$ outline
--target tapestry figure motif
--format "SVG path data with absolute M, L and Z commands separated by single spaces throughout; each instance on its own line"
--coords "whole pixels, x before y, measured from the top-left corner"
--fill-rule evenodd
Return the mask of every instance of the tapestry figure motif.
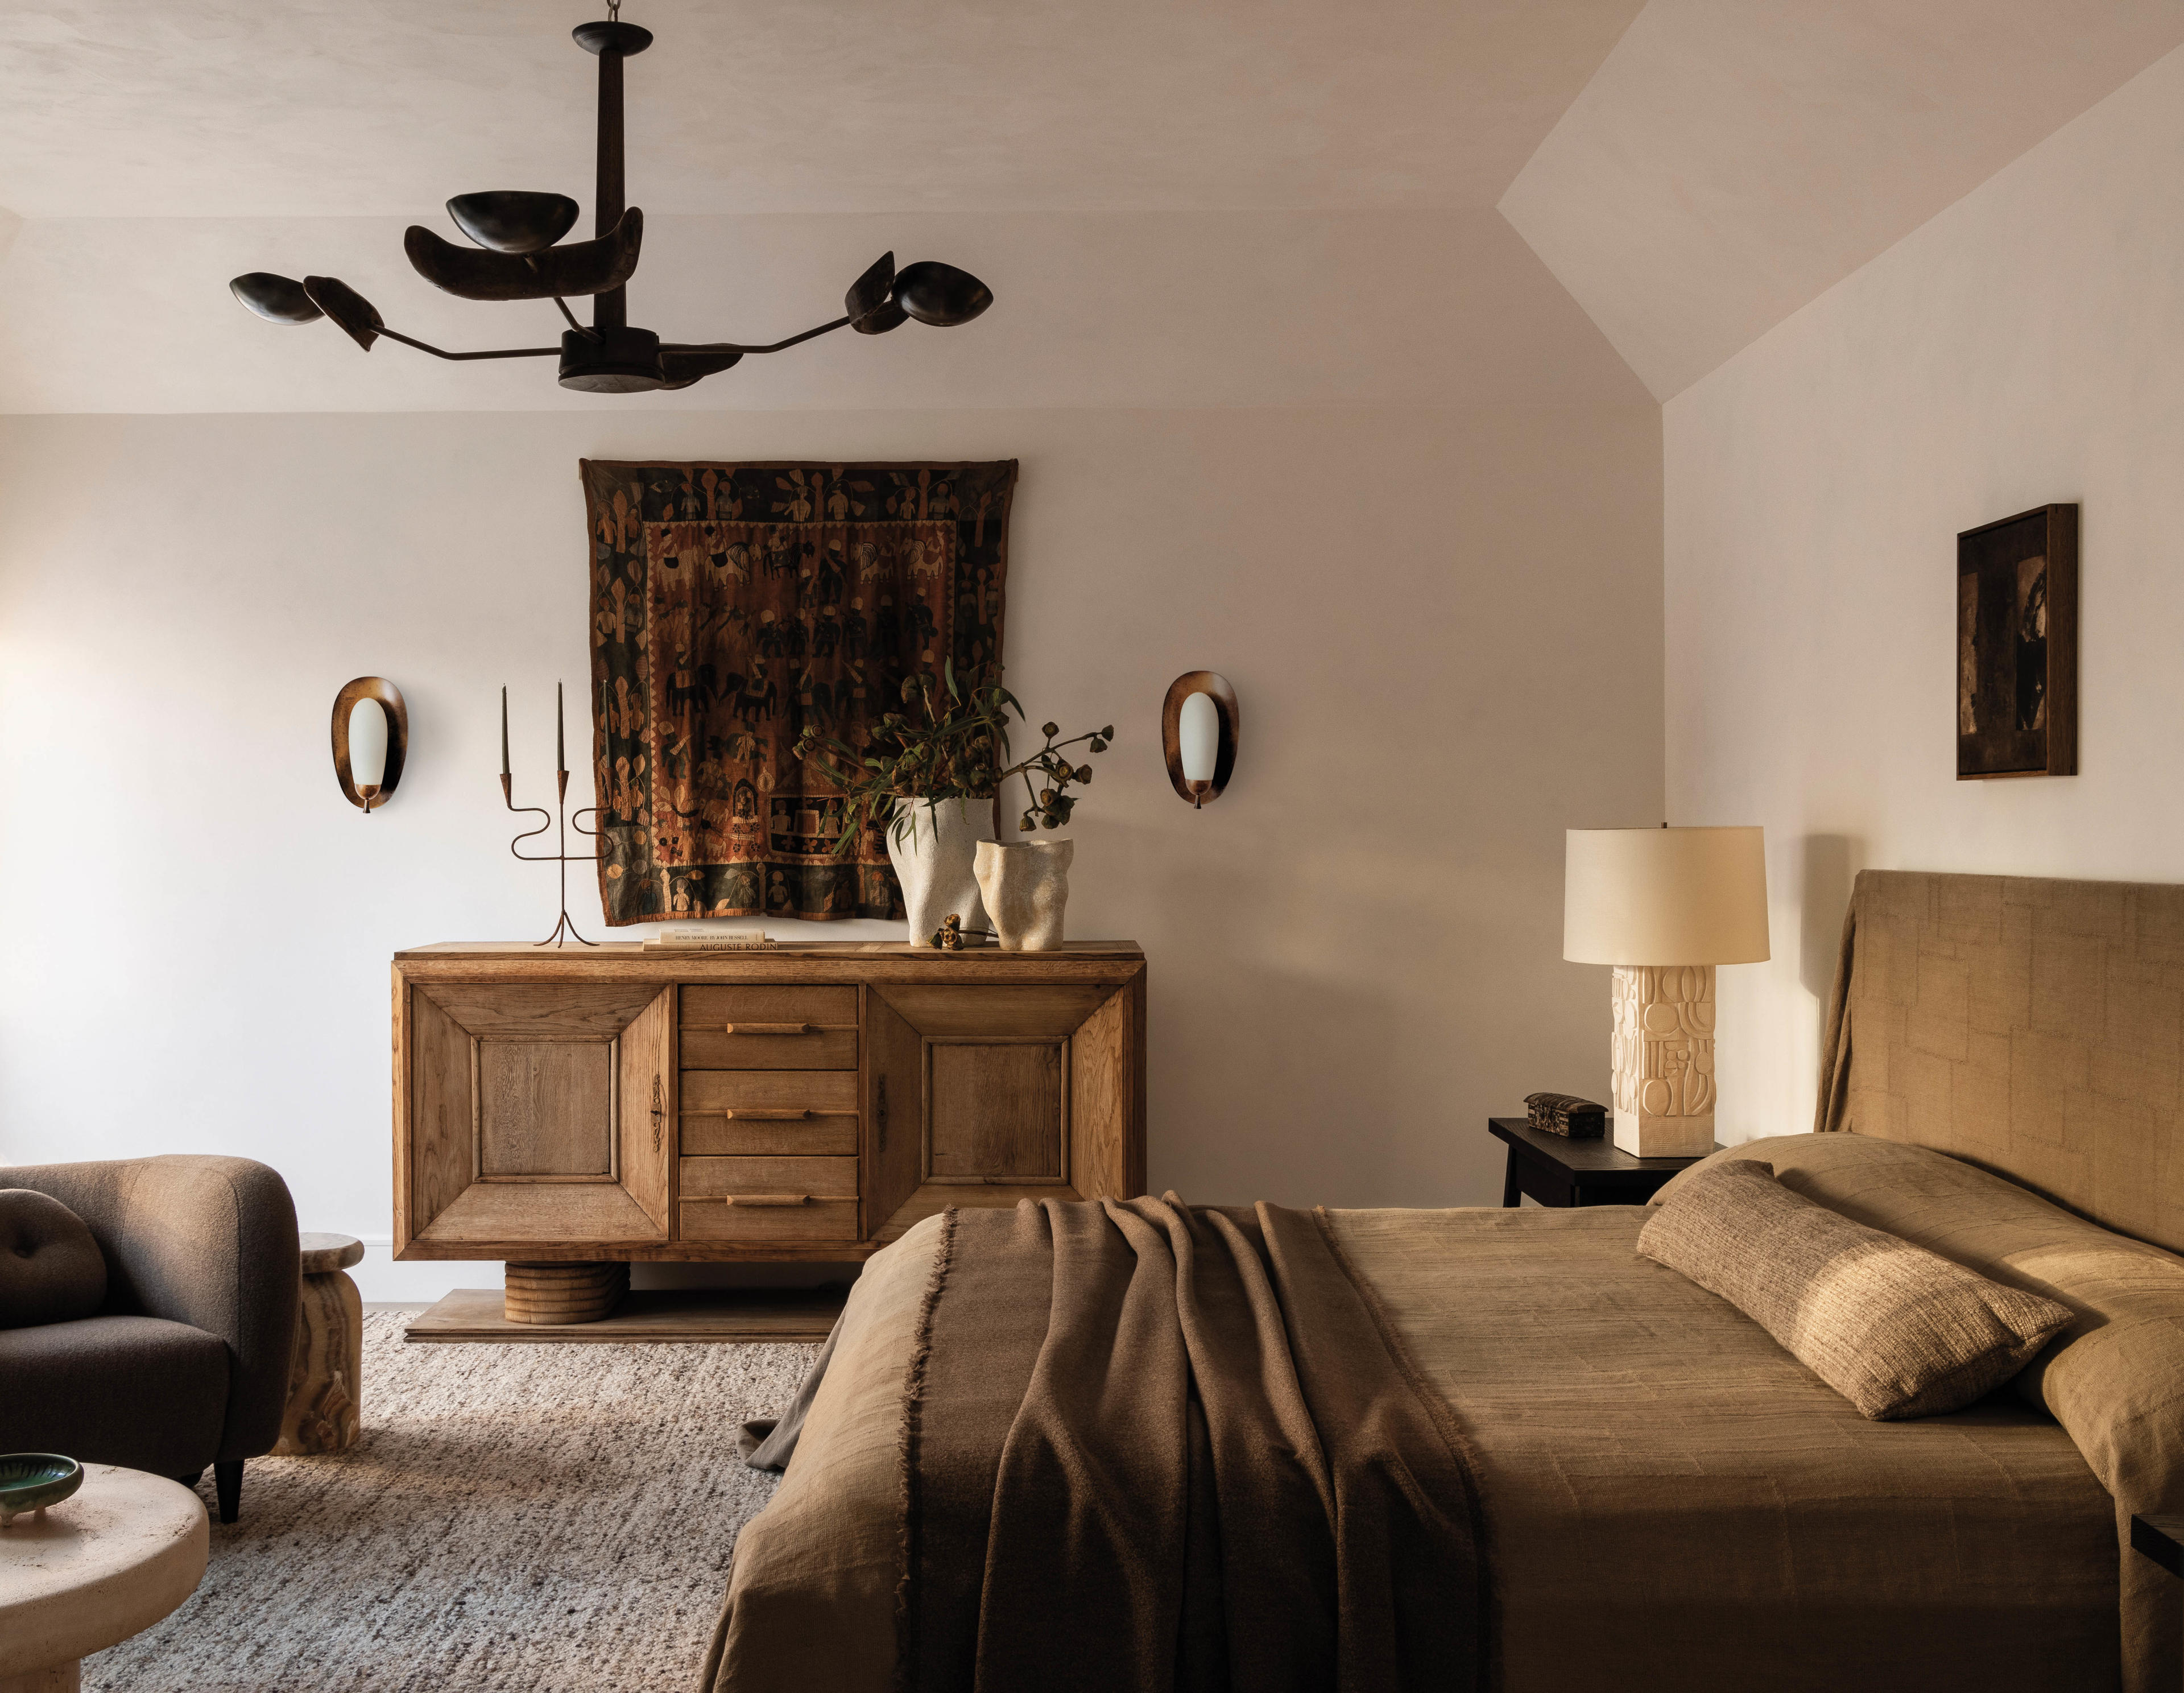
M 997 675 L 1002 638 L 1007 523 L 1017 464 L 648 464 L 582 461 L 590 539 L 594 734 L 603 902 L 610 925 L 690 917 L 902 918 L 905 911 L 880 828 L 864 830 L 850 854 L 834 854 L 844 813 L 839 790 L 792 751 L 807 724 L 861 747 L 880 715 L 900 708 L 903 679 L 948 664 L 967 683 Z

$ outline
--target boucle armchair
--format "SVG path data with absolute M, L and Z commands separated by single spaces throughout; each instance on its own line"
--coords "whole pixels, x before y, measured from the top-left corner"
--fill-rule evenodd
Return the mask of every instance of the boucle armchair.
M 236 1521 L 244 1461 L 270 1450 L 281 1429 L 299 1296 L 298 1231 L 291 1196 L 277 1172 L 249 1159 L 170 1154 L 119 1161 L 0 1167 L 0 1188 L 31 1188 L 58 1200 L 87 1224 L 106 1262 L 106 1294 L 95 1316 L 0 1330 L 0 1450 L 47 1450 L 192 1481 L 214 1467 L 221 1521 Z M 40 1245 L 34 1231 L 0 1249 L 33 1254 Z

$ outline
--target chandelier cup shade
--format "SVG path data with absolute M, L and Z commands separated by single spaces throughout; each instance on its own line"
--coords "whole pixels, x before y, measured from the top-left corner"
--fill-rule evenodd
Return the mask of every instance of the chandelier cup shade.
M 505 254 L 527 254 L 551 247 L 572 229 L 581 212 L 577 201 L 556 193 L 502 190 L 458 195 L 446 202 L 446 210 L 462 232 L 479 247 Z
M 251 272 L 232 278 L 230 289 L 237 299 L 259 316 L 276 324 L 293 326 L 315 321 L 324 315 L 300 282 L 270 272 Z
M 891 252 L 867 268 L 849 288 L 843 316 L 772 342 L 671 341 L 627 322 L 627 290 L 643 254 L 644 214 L 626 202 L 622 69 L 627 59 L 649 48 L 654 36 L 641 26 L 613 19 L 578 25 L 572 39 L 599 60 L 593 237 L 565 243 L 582 213 L 577 201 L 559 193 L 505 189 L 458 194 L 446 203 L 448 215 L 472 246 L 461 245 L 420 224 L 409 226 L 403 244 L 412 267 L 424 280 L 459 298 L 487 303 L 552 299 L 568 327 L 554 345 L 448 350 L 389 327 L 372 304 L 337 278 L 249 272 L 232 279 L 230 288 L 240 303 L 265 321 L 291 327 L 327 317 L 368 353 L 382 337 L 447 361 L 557 357 L 560 385 L 582 392 L 620 393 L 682 388 L 732 368 L 745 357 L 781 351 L 846 327 L 866 335 L 885 333 L 911 320 L 930 327 L 953 327 L 972 321 L 993 305 L 994 295 L 983 280 L 956 266 L 928 259 L 897 269 Z M 568 301 L 591 299 L 591 324 L 581 323 Z

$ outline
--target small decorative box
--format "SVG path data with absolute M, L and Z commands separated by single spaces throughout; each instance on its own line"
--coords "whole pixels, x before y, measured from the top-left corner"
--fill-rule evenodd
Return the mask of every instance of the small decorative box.
M 1536 1092 L 1526 1097 L 1529 1124 L 1535 1130 L 1574 1138 L 1596 1138 L 1604 1136 L 1607 1115 L 1606 1107 L 1577 1097 L 1550 1092 Z

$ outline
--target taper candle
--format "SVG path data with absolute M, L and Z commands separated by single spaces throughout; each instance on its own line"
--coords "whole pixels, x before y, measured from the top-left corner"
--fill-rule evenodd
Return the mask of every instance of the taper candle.
M 507 690 L 504 685 L 502 690 L 502 735 L 503 766 L 501 774 L 504 779 L 510 778 L 510 773 L 507 696 Z
M 565 774 L 566 771 L 562 684 L 557 681 L 557 774 Z

